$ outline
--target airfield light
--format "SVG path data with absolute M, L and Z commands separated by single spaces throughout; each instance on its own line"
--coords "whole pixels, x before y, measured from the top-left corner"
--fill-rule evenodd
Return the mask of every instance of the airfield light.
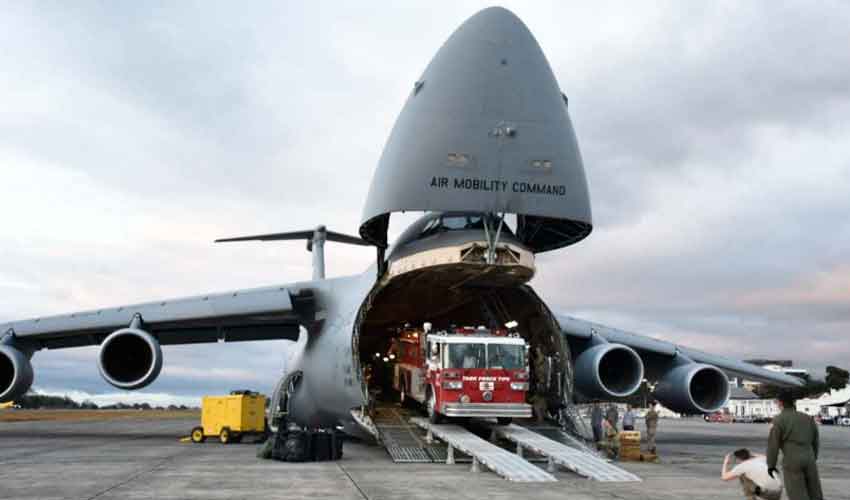
M 389 360 L 389 358 L 387 357 L 383 357 L 383 361 L 386 362 L 390 361 Z
M 396 358 L 395 354 L 389 354 L 388 358 L 392 360 Z

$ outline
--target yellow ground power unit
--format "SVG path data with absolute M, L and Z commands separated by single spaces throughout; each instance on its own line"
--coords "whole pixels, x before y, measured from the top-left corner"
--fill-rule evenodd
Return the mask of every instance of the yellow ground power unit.
M 218 437 L 221 443 L 226 444 L 233 442 L 238 442 L 247 435 L 259 436 L 266 432 L 265 413 L 266 396 L 254 392 L 246 391 L 233 391 L 230 395 L 222 396 L 205 396 L 202 400 L 202 408 L 201 425 L 192 429 L 191 440 L 196 443 L 201 443 L 208 437 Z

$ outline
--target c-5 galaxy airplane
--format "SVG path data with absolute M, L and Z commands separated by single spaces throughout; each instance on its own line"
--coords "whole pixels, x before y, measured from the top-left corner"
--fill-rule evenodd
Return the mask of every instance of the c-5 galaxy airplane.
M 118 389 L 140 389 L 156 379 L 164 362 L 162 345 L 279 339 L 300 340 L 289 364 L 286 386 L 289 418 L 299 424 L 319 427 L 342 426 L 353 432 L 368 426 L 370 388 L 366 365 L 375 349 L 406 324 L 425 324 L 448 330 L 452 325 L 498 325 L 510 322 L 548 370 L 547 406 L 554 411 L 579 399 L 615 399 L 634 393 L 645 378 L 655 384 L 655 398 L 674 411 L 690 413 L 712 412 L 724 406 L 729 394 L 729 374 L 783 386 L 802 386 L 801 380 L 744 363 L 552 312 L 528 283 L 537 271 L 535 256 L 580 242 L 592 232 L 591 210 L 583 163 L 568 112 L 568 104 L 543 53 L 530 31 L 513 13 L 501 8 L 489 8 L 474 15 L 450 36 L 414 85 L 382 153 L 363 210 L 358 238 L 324 229 L 234 238 L 229 240 L 271 240 L 306 239 L 313 256 L 313 280 L 33 319 L 0 325 L 0 403 L 23 396 L 34 380 L 30 359 L 36 350 L 101 345 L 97 362 L 103 378 Z M 376 262 L 360 275 L 325 280 L 323 247 L 326 241 L 376 247 Z M 425 212 L 390 246 L 387 233 L 392 213 Z

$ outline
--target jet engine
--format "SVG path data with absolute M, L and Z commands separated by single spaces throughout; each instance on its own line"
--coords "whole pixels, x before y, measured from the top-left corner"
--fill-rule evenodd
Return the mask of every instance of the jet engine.
M 691 362 L 675 367 L 664 375 L 659 381 L 654 391 L 654 397 L 666 407 L 676 412 L 688 414 L 709 413 L 716 411 L 723 407 L 728 400 L 730 389 L 728 378 L 723 371 L 711 365 L 701 364 Z
M 575 363 L 575 379 L 576 389 L 584 396 L 588 398 L 616 398 L 629 396 L 638 389 L 643 379 L 644 369 L 642 361 L 636 352 L 625 345 L 609 343 L 601 343 L 587 349 L 578 356 Z
M 136 328 L 125 328 L 116 331 L 111 334 L 102 342 L 98 362 L 100 372 L 103 378 L 110 384 L 120 389 L 131 390 L 142 388 L 153 382 L 161 371 L 163 359 L 160 343 L 146 331 Z
M 29 389 L 33 381 L 33 371 L 28 356 L 19 350 L 9 345 L 4 345 L 0 344 L 0 402 L 7 402 L 12 401 L 24 395 Z

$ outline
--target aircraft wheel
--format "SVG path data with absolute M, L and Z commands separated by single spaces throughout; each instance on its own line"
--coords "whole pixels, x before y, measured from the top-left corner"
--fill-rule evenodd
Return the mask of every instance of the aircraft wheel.
M 192 442 L 197 443 L 202 443 L 205 441 L 206 437 L 204 434 L 203 428 L 199 426 L 192 429 L 191 438 Z
M 505 426 L 510 425 L 512 421 L 512 417 L 498 417 L 497 420 L 498 425 Z
M 221 431 L 219 437 L 221 443 L 223 444 L 227 444 L 231 442 L 233 437 L 231 432 L 229 428 L 228 427 L 224 427 Z

